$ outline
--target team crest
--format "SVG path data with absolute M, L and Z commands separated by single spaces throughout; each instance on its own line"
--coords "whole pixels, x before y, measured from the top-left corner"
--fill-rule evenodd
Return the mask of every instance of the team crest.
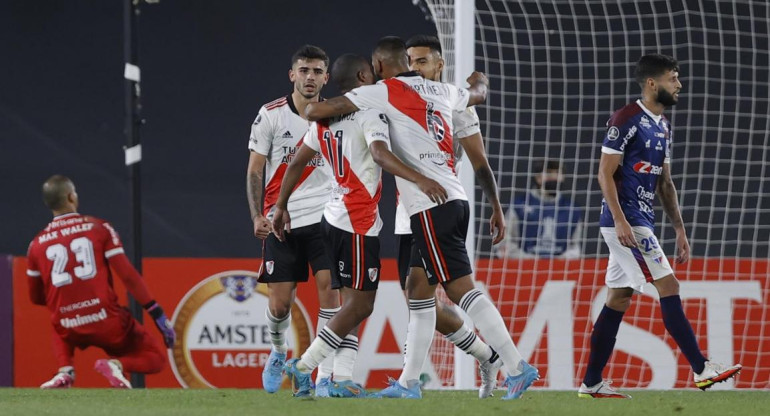
M 254 290 L 257 285 L 257 279 L 251 276 L 239 275 L 227 275 L 220 278 L 220 281 L 228 296 L 237 302 L 242 302 L 249 298 L 254 292 Z
M 444 122 L 440 113 L 433 110 L 434 105 L 431 101 L 427 103 L 426 114 L 427 130 L 434 135 L 434 140 L 441 142 L 444 138 L 445 133 L 445 129 Z
M 266 261 L 265 264 L 266 272 L 271 276 L 274 270 L 274 261 Z
M 369 280 L 372 282 L 374 282 L 377 280 L 378 276 L 378 268 L 369 268 L 368 271 Z

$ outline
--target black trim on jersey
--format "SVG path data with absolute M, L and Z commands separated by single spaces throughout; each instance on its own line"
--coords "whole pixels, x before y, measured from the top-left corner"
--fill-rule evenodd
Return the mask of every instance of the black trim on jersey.
M 286 98 L 287 98 L 287 102 L 290 109 L 294 114 L 299 115 L 298 111 L 293 101 L 292 94 L 288 94 Z
M 398 77 L 406 77 L 417 76 L 421 76 L 421 74 L 419 72 L 415 71 L 408 71 L 406 72 L 400 73 L 395 76 Z

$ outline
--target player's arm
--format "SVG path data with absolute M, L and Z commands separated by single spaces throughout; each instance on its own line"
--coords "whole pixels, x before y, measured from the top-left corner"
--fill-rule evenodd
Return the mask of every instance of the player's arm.
M 287 225 L 290 232 L 290 217 L 287 207 L 288 201 L 301 177 L 303 171 L 305 167 L 315 156 L 318 153 L 303 143 L 297 151 L 294 157 L 286 169 L 281 185 L 280 191 L 273 214 L 273 222 L 272 224 L 273 232 L 280 241 L 285 241 L 284 230 Z
M 619 167 L 624 154 L 612 154 L 602 152 L 599 165 L 599 171 L 597 177 L 605 201 L 614 221 L 618 239 L 622 245 L 633 248 L 637 246 L 633 231 L 624 214 L 620 206 L 618 193 L 616 185 L 614 181 L 614 174 Z
M 28 250 L 27 257 L 28 264 L 26 273 L 27 275 L 28 291 L 29 297 L 32 303 L 38 305 L 46 305 L 45 293 L 40 271 L 33 253 L 31 244 Z
M 266 161 L 266 156 L 251 150 L 247 170 L 247 197 L 249 205 L 251 217 L 253 222 L 253 229 L 255 237 L 262 239 L 266 239 L 270 231 L 270 224 L 263 214 L 263 178 Z
M 175 344 L 176 335 L 172 325 L 161 307 L 152 297 L 142 277 L 123 252 L 107 257 L 108 264 L 114 270 L 129 292 L 143 307 L 152 318 L 156 326 L 163 336 L 166 347 L 171 348 Z
M 467 106 L 472 106 L 484 103 L 487 97 L 489 81 L 485 74 L 481 72 L 474 71 L 467 80 L 467 81 L 470 86 L 468 89 L 469 95 Z
M 469 159 L 473 168 L 475 176 L 482 190 L 493 209 L 492 215 L 490 218 L 490 232 L 493 237 L 492 244 L 497 244 L 501 242 L 505 236 L 506 227 L 504 214 L 499 199 L 496 181 L 486 155 L 483 139 L 480 133 L 476 133 L 460 139 L 460 143 Z
M 371 142 L 369 149 L 374 161 L 387 172 L 416 184 L 420 190 L 426 194 L 434 203 L 443 204 L 449 196 L 444 187 L 437 182 L 423 175 L 416 170 L 406 165 L 389 150 L 386 141 L 378 141 Z
M 664 210 L 671 222 L 675 230 L 678 253 L 676 261 L 680 263 L 688 262 L 690 249 L 678 201 L 677 191 L 670 173 L 670 163 L 663 163 L 663 168 L 661 176 L 657 183 L 657 187 L 656 192 L 660 200 Z
M 360 110 L 357 106 L 345 96 L 339 96 L 327 100 L 308 104 L 305 109 L 305 115 L 308 120 L 313 121 L 355 112 Z

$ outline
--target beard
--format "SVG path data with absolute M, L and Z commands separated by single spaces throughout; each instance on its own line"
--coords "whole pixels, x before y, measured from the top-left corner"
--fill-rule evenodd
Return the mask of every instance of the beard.
M 673 95 L 664 89 L 659 89 L 657 99 L 658 102 L 666 107 L 674 106 L 678 101 Z

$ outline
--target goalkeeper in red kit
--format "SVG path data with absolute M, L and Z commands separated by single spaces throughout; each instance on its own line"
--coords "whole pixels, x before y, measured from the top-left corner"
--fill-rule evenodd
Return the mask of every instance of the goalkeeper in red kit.
M 153 336 L 120 305 L 112 285 L 112 268 L 131 294 L 148 312 L 161 333 L 166 347 L 172 348 L 176 336 L 171 324 L 163 310 L 152 298 L 141 276 L 126 257 L 120 238 L 111 225 L 103 220 L 77 213 L 78 197 L 71 179 L 56 174 L 43 183 L 43 200 L 53 214 L 53 219 L 31 242 L 28 251 L 28 265 L 27 272 L 30 298 L 33 303 L 46 306 L 50 312 L 53 329 L 53 349 L 60 368 L 54 377 L 40 386 L 45 389 L 72 387 L 75 379 L 73 360 L 75 348 L 84 349 L 91 346 L 100 348 L 111 358 L 97 360 L 94 367 L 113 387 L 132 388 L 123 371 L 150 374 L 160 372 L 167 363 L 166 353 L 158 340 Z

